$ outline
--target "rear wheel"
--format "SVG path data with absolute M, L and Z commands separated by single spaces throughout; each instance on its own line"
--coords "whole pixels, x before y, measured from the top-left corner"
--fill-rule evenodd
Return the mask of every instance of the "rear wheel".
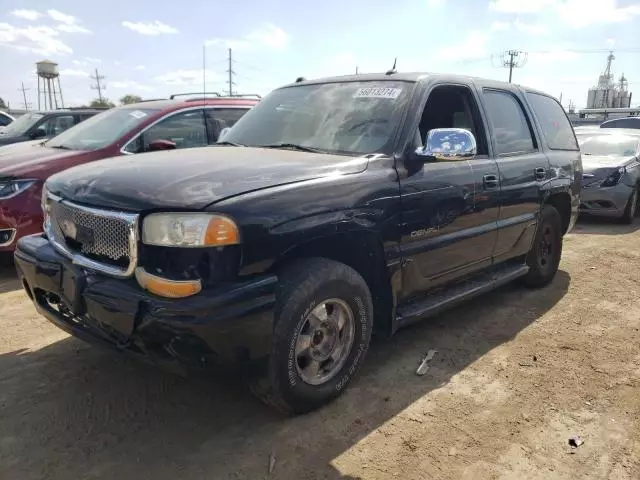
M 558 269 L 562 252 L 562 224 L 559 212 L 552 205 L 544 205 L 541 212 L 540 220 L 531 249 L 527 255 L 527 264 L 530 268 L 529 272 L 524 276 L 522 280 L 525 285 L 536 288 L 545 286 L 552 281 Z
M 361 364 L 369 345 L 373 322 L 373 311 L 371 295 L 364 279 L 349 266 L 327 259 L 314 258 L 302 261 L 288 268 L 282 273 L 278 292 L 272 350 L 266 375 L 252 383 L 252 390 L 262 400 L 286 413 L 303 413 L 319 407 L 341 394 Z
M 631 194 L 629 198 L 623 214 L 620 219 L 621 223 L 626 224 L 632 224 L 638 210 L 638 188 L 636 187 Z

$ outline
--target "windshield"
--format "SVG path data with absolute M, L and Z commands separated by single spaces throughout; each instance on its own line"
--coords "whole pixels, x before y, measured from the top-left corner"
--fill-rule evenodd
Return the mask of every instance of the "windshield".
M 635 156 L 640 142 L 640 137 L 620 135 L 598 135 L 586 134 L 584 135 L 578 135 L 578 139 L 581 151 L 583 155 L 616 156 Z
M 408 102 L 414 83 L 398 81 L 371 81 L 320 84 L 288 87 L 273 91 L 238 121 L 224 137 L 225 142 L 255 147 L 284 145 L 286 149 L 295 146 L 332 153 L 346 154 L 391 153 L 394 136 Z
M 46 147 L 76 150 L 96 150 L 112 144 L 148 118 L 148 116 L 160 110 L 153 109 L 116 108 L 97 114 L 67 130 L 46 142 Z
M 17 118 L 3 129 L 3 134 L 20 135 L 26 133 L 37 121 L 41 119 L 45 115 L 38 113 L 27 113 Z

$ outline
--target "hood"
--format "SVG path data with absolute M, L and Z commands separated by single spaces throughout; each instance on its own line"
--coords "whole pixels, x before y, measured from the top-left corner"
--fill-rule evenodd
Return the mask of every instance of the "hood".
M 0 177 L 10 176 L 44 178 L 50 174 L 52 166 L 51 161 L 59 159 L 67 159 L 79 156 L 88 153 L 83 151 L 74 151 L 50 148 L 43 145 L 44 140 L 34 140 L 0 147 Z
M 583 187 L 595 182 L 600 182 L 619 168 L 625 165 L 630 161 L 635 157 L 608 156 L 598 156 L 586 155 L 582 154 L 583 176 Z
M 345 175 L 364 171 L 368 163 L 368 157 L 347 157 L 340 155 L 312 153 L 289 150 L 225 146 L 208 147 L 141 154 L 103 160 L 67 170 L 50 178 L 47 183 L 48 190 L 62 197 L 80 203 L 101 207 L 133 211 L 163 208 L 200 209 L 217 201 L 247 192 L 333 175 Z

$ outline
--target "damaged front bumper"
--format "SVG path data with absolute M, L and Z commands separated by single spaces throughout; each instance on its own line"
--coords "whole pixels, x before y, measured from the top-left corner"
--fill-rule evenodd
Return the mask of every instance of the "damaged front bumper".
M 43 234 L 21 238 L 14 254 L 17 271 L 21 282 L 40 314 L 66 332 L 84 340 L 143 355 L 154 360 L 172 360 L 198 367 L 215 366 L 252 362 L 267 357 L 270 351 L 277 276 L 267 275 L 244 282 L 230 284 L 183 299 L 166 299 L 147 293 L 133 280 L 114 279 L 79 267 L 55 250 Z

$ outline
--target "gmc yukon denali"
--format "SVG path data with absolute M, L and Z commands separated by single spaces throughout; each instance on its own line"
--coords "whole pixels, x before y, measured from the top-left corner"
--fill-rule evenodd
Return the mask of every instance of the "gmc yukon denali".
M 563 237 L 572 227 L 577 215 L 582 174 L 581 157 L 573 129 L 561 105 L 549 95 L 511 84 L 452 75 L 389 73 L 298 81 L 273 91 L 226 132 L 217 145 L 196 149 L 146 153 L 78 166 L 50 177 L 43 188 L 44 233 L 21 238 L 15 252 L 16 267 L 25 290 L 43 316 L 70 334 L 120 350 L 189 367 L 233 366 L 262 400 L 288 413 L 309 412 L 341 394 L 363 362 L 372 334 L 386 336 L 411 323 L 516 279 L 528 287 L 541 288 L 552 281 L 560 263 Z

